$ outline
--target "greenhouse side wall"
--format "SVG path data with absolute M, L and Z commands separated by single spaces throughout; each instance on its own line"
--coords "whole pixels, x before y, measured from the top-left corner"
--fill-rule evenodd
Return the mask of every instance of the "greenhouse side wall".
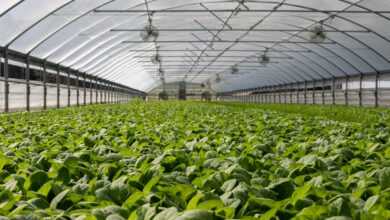
M 52 108 L 56 108 L 85 105 L 90 104 L 117 103 L 127 102 L 134 97 L 144 96 L 145 94 L 139 91 L 102 79 L 98 77 L 72 70 L 68 68 L 53 64 L 49 65 L 44 61 L 14 52 L 14 54 L 5 56 L 5 52 L 3 48 L 1 56 L 0 63 L 1 74 L 0 77 L 0 112 L 31 111 L 43 110 Z
M 371 107 L 390 107 L 390 73 L 382 73 L 380 74 L 371 74 L 355 76 L 342 77 L 311 82 L 302 82 L 290 84 L 257 88 L 221 93 L 218 94 L 218 101 L 234 102 L 255 103 L 295 104 L 311 104 L 334 105 L 364 106 Z

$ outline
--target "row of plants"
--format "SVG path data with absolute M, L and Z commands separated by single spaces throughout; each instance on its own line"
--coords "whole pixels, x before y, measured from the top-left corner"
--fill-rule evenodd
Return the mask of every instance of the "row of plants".
M 93 106 L 56 110 L 40 113 L 24 113 L 1 116 L 0 137 L 0 220 L 49 219 L 104 220 L 157 220 L 270 219 L 326 219 L 330 220 L 367 219 L 390 219 L 390 166 L 389 129 L 386 124 L 378 120 L 367 125 L 351 122 L 338 122 L 322 118 L 280 113 L 251 107 L 234 107 L 203 103 L 173 102 L 134 102 L 129 104 Z
M 360 107 L 356 106 L 334 105 L 315 105 L 293 104 L 256 104 L 233 102 L 214 102 L 214 104 L 232 107 L 241 108 L 257 108 L 261 109 L 266 110 L 276 111 L 285 113 L 296 114 L 313 117 L 322 117 L 327 118 L 333 120 L 347 122 L 356 122 L 360 123 L 367 124 L 375 123 L 381 120 L 382 121 L 390 124 L 390 118 L 389 120 L 390 113 L 388 109 L 386 108 Z

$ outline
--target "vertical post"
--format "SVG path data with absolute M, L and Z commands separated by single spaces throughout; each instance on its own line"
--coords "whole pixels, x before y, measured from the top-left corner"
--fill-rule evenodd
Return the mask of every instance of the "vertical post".
M 76 104 L 78 108 L 80 104 L 79 96 L 80 98 L 79 89 L 79 82 L 80 72 L 77 71 L 76 74 Z
M 95 79 L 95 94 L 96 92 L 95 97 L 95 103 L 98 104 L 99 89 L 98 80 L 97 76 Z
M 321 98 L 322 96 L 322 105 L 326 104 L 325 103 L 325 92 L 326 84 L 326 80 L 323 80 L 322 89 Z
M 46 110 L 47 108 L 47 69 L 46 60 L 44 60 L 43 63 L 43 109 Z
M 101 101 L 100 99 L 101 104 L 104 104 L 105 98 L 105 84 L 103 80 L 101 83 L 100 89 L 101 88 L 100 92 L 101 90 Z
M 59 107 L 60 109 L 60 67 L 58 64 L 57 68 L 56 81 L 57 95 L 56 93 L 57 99 L 56 105 L 58 109 Z
M 335 105 L 336 104 L 335 95 L 335 91 L 336 87 L 335 89 L 336 85 L 335 79 L 333 76 L 332 81 L 332 105 Z
M 363 78 L 363 74 L 360 74 L 359 79 L 359 89 L 358 94 L 359 102 L 359 106 L 362 106 L 363 105 L 362 98 L 362 86 Z
M 94 103 L 93 102 L 93 77 L 90 77 L 89 93 L 90 97 L 90 104 Z
M 297 88 L 296 92 L 297 90 L 296 96 L 297 94 L 297 99 L 296 100 L 297 104 L 300 104 L 300 96 L 299 98 L 300 92 L 300 83 L 297 83 Z
M 72 100 L 70 100 L 71 96 L 70 81 L 70 69 L 68 69 L 67 72 L 67 94 L 68 92 L 67 97 L 67 106 L 70 107 L 71 103 L 70 101 Z
M 86 80 L 87 80 L 86 73 L 83 73 L 83 92 L 84 90 L 83 99 L 83 105 L 87 105 L 87 95 Z
M 345 90 L 344 94 L 345 98 L 344 96 L 345 100 L 345 105 L 348 106 L 349 104 L 349 96 L 348 91 L 349 87 L 348 89 L 349 85 L 349 76 L 346 76 L 345 83 Z
M 379 75 L 378 71 L 375 75 L 375 89 L 374 93 L 375 97 L 375 107 L 378 107 L 379 105 L 379 99 L 378 95 L 379 96 L 378 92 L 379 84 Z
M 104 81 L 103 83 L 103 103 L 106 103 L 107 99 L 106 101 L 107 95 L 107 85 Z
M 304 104 L 307 104 L 307 81 L 305 81 L 304 84 Z
M 27 55 L 26 60 L 26 68 L 25 72 L 26 88 L 26 111 L 30 111 L 30 96 L 31 92 L 30 81 L 30 59 L 29 55 Z
M 293 102 L 293 96 L 294 84 L 291 84 L 290 93 L 289 92 L 290 96 L 290 104 L 294 103 Z
M 313 80 L 312 85 L 312 104 L 316 104 L 316 82 L 317 81 Z
M 4 112 L 9 112 L 9 75 L 8 58 L 8 48 L 4 48 L 4 96 L 5 94 L 4 101 Z

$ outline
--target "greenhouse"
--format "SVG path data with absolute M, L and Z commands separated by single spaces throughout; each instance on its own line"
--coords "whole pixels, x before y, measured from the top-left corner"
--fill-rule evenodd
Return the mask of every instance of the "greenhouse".
M 379 0 L 0 0 L 0 220 L 239 220 L 390 220 L 390 92 L 390 1 Z

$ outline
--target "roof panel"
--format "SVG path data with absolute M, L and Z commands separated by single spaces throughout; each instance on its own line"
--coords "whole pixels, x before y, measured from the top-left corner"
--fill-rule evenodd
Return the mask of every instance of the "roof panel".
M 187 81 L 196 82 L 213 81 L 217 73 L 224 73 L 224 79 L 215 87 L 228 90 L 236 88 L 277 83 L 307 79 L 327 78 L 333 76 L 350 75 L 390 69 L 390 32 L 388 28 L 390 20 L 390 2 L 379 0 L 297 0 L 245 1 L 217 0 L 149 0 L 145 6 L 145 0 L 42 0 L 38 6 L 34 0 L 17 1 L 5 0 L 0 3 L 0 14 L 6 12 L 0 19 L 0 29 L 6 30 L 0 37 L 0 45 L 24 53 L 30 53 L 34 56 L 90 73 L 140 88 L 148 89 L 159 81 L 160 76 L 156 73 L 159 67 L 166 68 L 165 75 L 170 80 L 182 80 L 187 73 Z M 156 42 L 142 42 L 140 32 L 150 21 L 160 31 Z M 310 41 L 313 27 L 322 25 L 326 39 L 323 43 Z M 265 53 L 271 57 L 271 64 L 262 67 L 258 62 L 258 57 Z M 149 58 L 158 52 L 162 57 L 161 66 L 151 63 Z M 231 75 L 228 70 L 234 65 L 241 66 L 241 75 Z

